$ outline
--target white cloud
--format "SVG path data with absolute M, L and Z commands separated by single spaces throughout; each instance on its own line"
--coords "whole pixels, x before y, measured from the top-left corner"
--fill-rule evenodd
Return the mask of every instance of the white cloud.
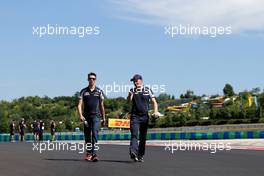
M 139 22 L 161 25 L 172 25 L 185 24 L 209 26 L 215 25 L 216 26 L 231 26 L 234 32 L 264 32 L 264 0 L 185 0 L 117 0 L 110 0 L 122 10 L 118 17 Z

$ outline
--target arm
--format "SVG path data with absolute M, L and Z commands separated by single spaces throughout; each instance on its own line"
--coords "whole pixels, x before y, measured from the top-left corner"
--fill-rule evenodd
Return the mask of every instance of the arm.
M 154 114 L 158 113 L 158 105 L 156 99 L 157 98 L 153 98 L 151 99 L 152 103 L 154 112 Z
M 82 106 L 83 102 L 82 99 L 80 99 L 78 105 L 78 107 L 77 108 L 80 120 L 81 121 L 83 122 L 85 119 L 82 113 Z
M 158 104 L 155 97 L 151 98 L 151 99 L 153 106 L 154 114 L 153 112 L 152 116 L 157 117 L 162 117 L 163 115 L 162 114 L 158 112 Z
M 101 100 L 100 105 L 100 112 L 101 114 L 103 119 L 102 120 L 104 127 L 106 125 L 105 112 L 104 106 L 104 102 L 105 101 Z

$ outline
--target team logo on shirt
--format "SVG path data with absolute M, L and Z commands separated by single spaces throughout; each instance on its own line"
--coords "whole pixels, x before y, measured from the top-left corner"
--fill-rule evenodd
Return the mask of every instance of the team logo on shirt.
M 95 92 L 94 95 L 95 96 L 100 96 L 100 93 L 99 92 Z
M 89 96 L 91 94 L 89 92 L 85 92 L 84 95 L 85 96 Z

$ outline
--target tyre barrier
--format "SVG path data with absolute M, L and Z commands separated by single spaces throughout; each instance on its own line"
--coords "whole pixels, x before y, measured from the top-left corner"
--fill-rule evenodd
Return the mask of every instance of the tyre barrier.
M 264 138 L 264 131 L 244 131 L 230 132 L 226 131 L 228 132 L 180 132 L 158 133 L 148 133 L 147 136 L 147 140 L 208 140 L 227 139 L 251 139 Z M 75 140 L 84 140 L 84 134 L 82 133 L 56 133 L 56 140 L 60 141 Z M 112 134 L 99 134 L 98 139 L 101 140 L 129 140 L 131 136 L 129 133 L 123 133 L 117 134 L 119 133 L 116 133 Z M 0 142 L 9 142 L 10 138 L 9 134 L 0 134 Z M 24 135 L 25 141 L 33 141 L 33 136 L 30 132 Z M 43 141 L 51 140 L 50 139 L 51 137 L 49 133 L 44 133 L 43 136 Z M 19 141 L 19 134 L 15 134 L 14 137 L 14 141 Z

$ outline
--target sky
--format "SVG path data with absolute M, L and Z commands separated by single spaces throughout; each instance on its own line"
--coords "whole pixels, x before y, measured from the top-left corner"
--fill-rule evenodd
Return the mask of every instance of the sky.
M 188 1 L 178 0 L 166 0 L 162 1 L 154 0 L 115 0 L 87 1 L 83 0 L 69 1 L 60 0 L 56 1 L 49 0 L 45 1 L 26 0 L 22 2 L 18 0 L 1 1 L 0 12 L 0 68 L 0 99 L 9 101 L 25 96 L 71 96 L 76 92 L 87 86 L 87 73 L 92 71 L 98 73 L 97 85 L 111 85 L 115 84 L 122 85 L 130 84 L 130 78 L 137 73 L 142 75 L 145 84 L 156 85 L 165 85 L 165 92 L 179 97 L 179 95 L 189 89 L 198 95 L 222 94 L 222 89 L 226 83 L 230 83 L 236 92 L 247 90 L 257 87 L 264 88 L 264 53 L 263 49 L 264 35 L 264 2 L 259 0 L 192 0 Z M 201 26 L 232 26 L 232 34 L 213 37 L 196 35 L 192 36 L 179 35 L 173 38 L 165 34 L 164 27 L 178 24 Z M 88 35 L 82 38 L 74 35 L 48 35 L 40 37 L 33 34 L 33 28 L 49 25 L 53 26 L 98 26 L 101 32 L 97 35 Z M 108 97 L 126 96 L 126 92 L 109 92 Z

